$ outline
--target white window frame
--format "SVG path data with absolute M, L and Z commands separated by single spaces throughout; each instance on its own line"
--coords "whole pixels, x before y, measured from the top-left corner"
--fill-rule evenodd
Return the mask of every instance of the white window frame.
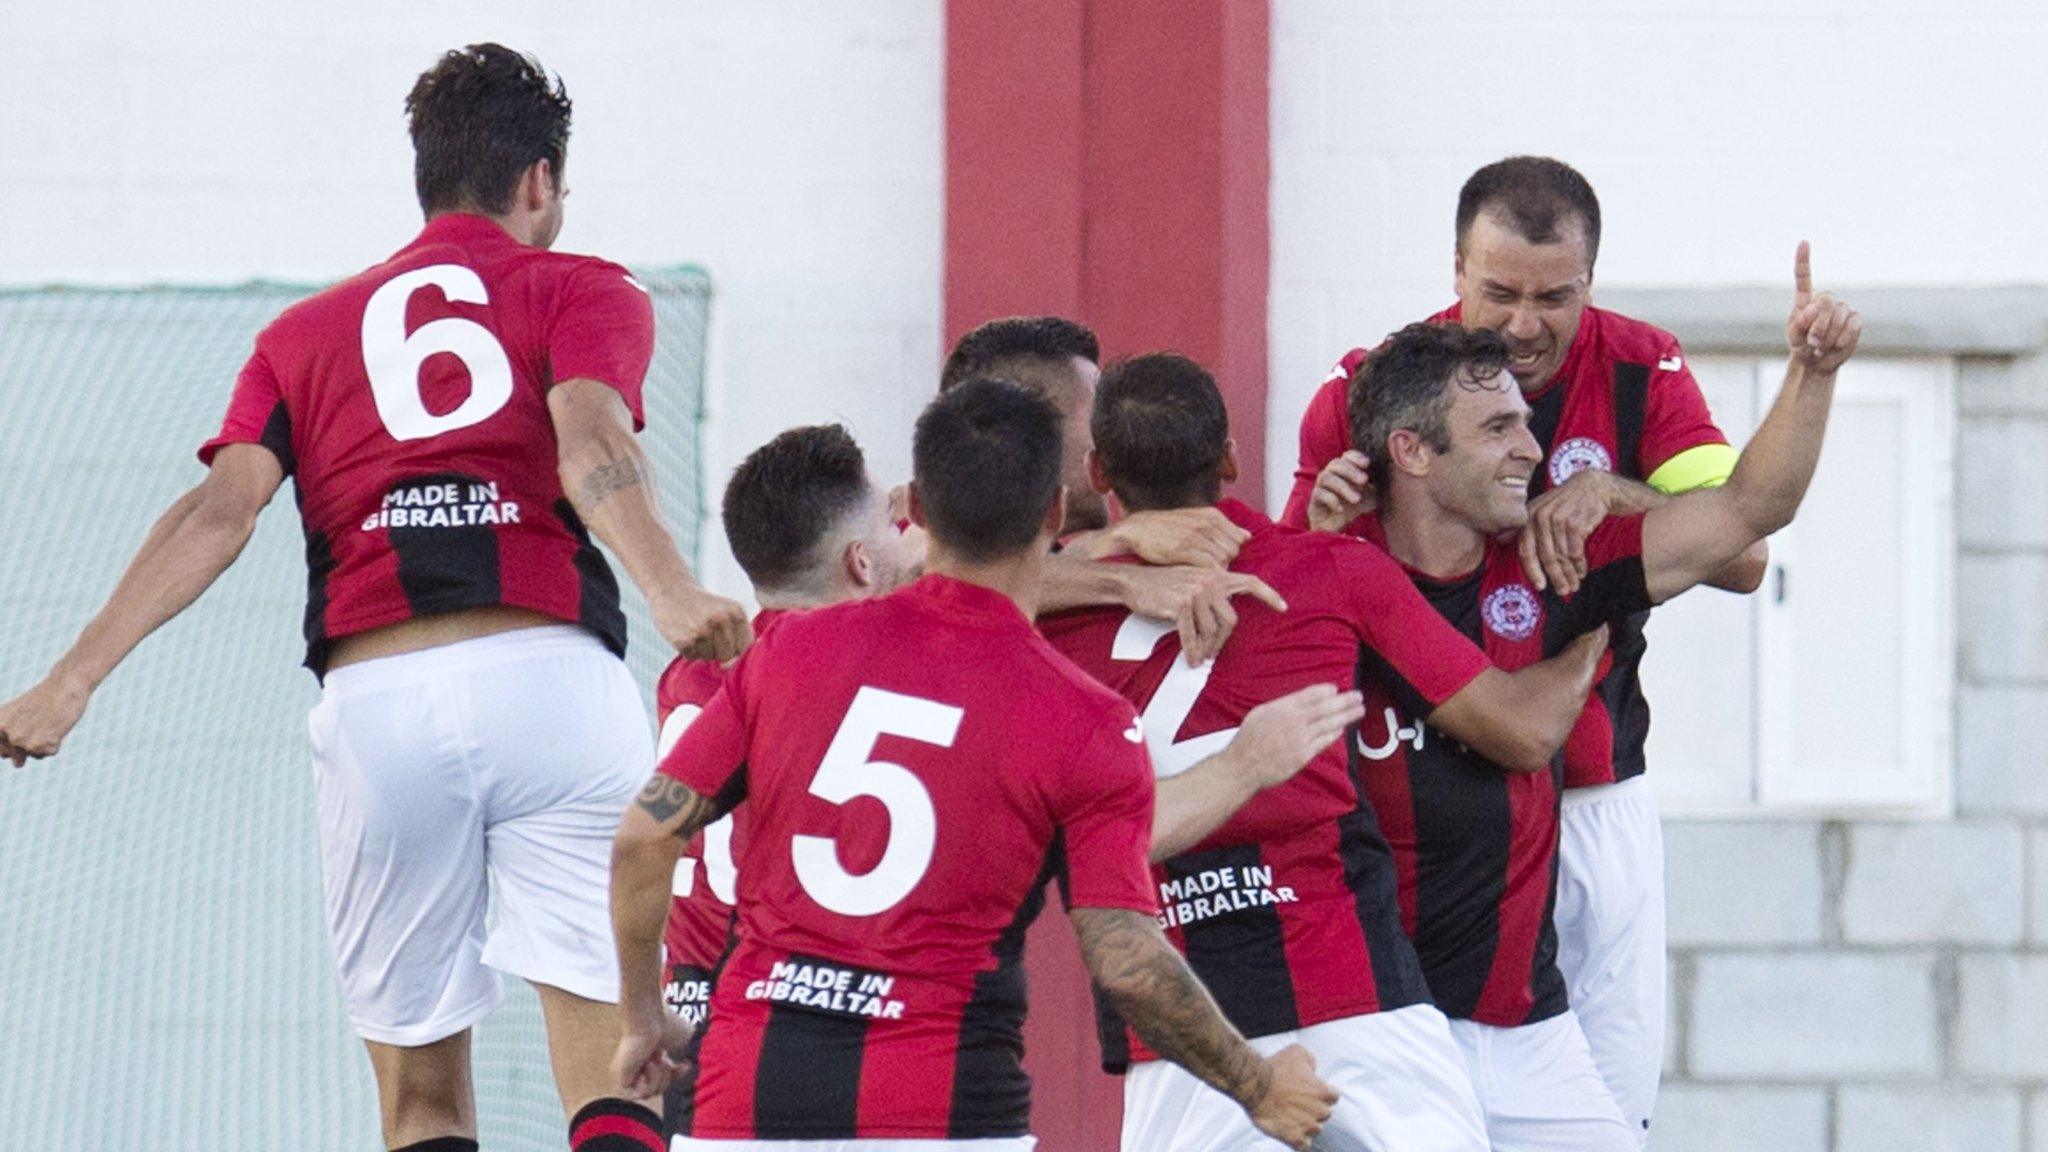
M 1955 459 L 1957 363 L 1948 356 L 1881 355 L 1860 358 L 1843 370 L 1836 405 L 1891 403 L 1903 408 L 1897 465 L 1905 474 L 1901 495 L 1899 620 L 1871 622 L 1898 629 L 1901 775 L 1872 775 L 1872 790 L 1859 794 L 1853 769 L 1834 764 L 1823 776 L 1800 764 L 1794 750 L 1802 724 L 1855 724 L 1859 717 L 1815 714 L 1798 706 L 1794 661 L 1798 644 L 1826 641 L 1795 635 L 1797 598 L 1819 594 L 1801 575 L 1799 522 L 1772 539 L 1772 565 L 1759 592 L 1734 603 L 1723 592 L 1697 591 L 1662 609 L 1652 621 L 1645 681 L 1653 716 L 1649 774 L 1666 815 L 1705 818 L 1813 818 L 1873 816 L 1938 819 L 1954 813 L 1953 706 L 1955 691 Z M 1708 393 L 1721 393 L 1715 414 L 1732 439 L 1741 442 L 1778 391 L 1784 358 L 1737 353 L 1691 357 Z M 1747 755 L 1719 789 L 1685 789 L 1688 748 L 1718 748 L 1717 755 Z M 1738 706 L 1747 703 L 1748 732 L 1717 746 L 1701 717 Z M 1747 374 L 1749 410 L 1728 403 L 1730 378 Z M 1667 623 L 1660 648 L 1659 616 Z M 1789 579 L 1790 596 L 1778 595 Z

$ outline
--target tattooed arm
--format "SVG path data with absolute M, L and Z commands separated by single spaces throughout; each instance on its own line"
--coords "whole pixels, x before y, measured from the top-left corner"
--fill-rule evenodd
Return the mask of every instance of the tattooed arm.
M 752 639 L 745 612 L 737 602 L 712 594 L 699 587 L 683 560 L 662 517 L 651 470 L 632 430 L 632 419 L 622 397 L 610 387 L 592 380 L 569 380 L 551 389 L 547 399 L 558 442 L 558 466 L 563 489 L 576 513 L 595 536 L 611 550 L 646 597 L 653 620 L 664 638 L 686 656 L 727 660 L 737 656 Z
M 1208 992 L 1165 938 L 1153 917 L 1125 909 L 1075 908 L 1070 913 L 1087 967 L 1120 1016 L 1129 1023 L 1146 1045 L 1239 1103 L 1263 1132 L 1296 1149 L 1308 1148 L 1338 1097 L 1313 1074 L 1314 1058 L 1298 1047 L 1289 1047 L 1269 1061 L 1256 1053 L 1224 1016 Z
M 688 1036 L 687 1026 L 667 1012 L 662 1004 L 660 951 L 663 929 L 670 903 L 672 875 L 683 846 L 718 815 L 712 801 L 665 774 L 654 774 L 622 819 L 613 847 L 611 892 L 612 914 L 621 978 L 619 1005 L 625 1030 L 613 1068 L 630 1096 L 643 1097 L 660 1093 L 674 1067 L 673 1059 Z

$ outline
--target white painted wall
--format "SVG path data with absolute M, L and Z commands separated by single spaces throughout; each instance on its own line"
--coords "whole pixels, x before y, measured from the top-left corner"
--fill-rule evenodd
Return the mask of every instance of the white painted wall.
M 1449 303 L 1455 194 L 1473 169 L 1511 153 L 1556 154 L 1582 169 L 1600 193 L 1605 221 L 1598 284 L 1689 287 L 1780 282 L 1798 238 L 1813 239 L 1817 274 L 1829 285 L 1977 285 L 2048 281 L 2048 215 L 2038 208 L 2048 172 L 2048 12 L 2026 0 L 1854 0 L 1824 4 L 1808 0 L 1570 0 L 1536 7 L 1499 0 L 1449 6 L 1416 0 L 1273 0 L 1271 400 L 1268 490 L 1286 493 L 1301 408 L 1335 357 Z
M 401 103 L 415 76 L 447 47 L 490 38 L 533 52 L 564 77 L 577 106 L 567 173 L 573 193 L 560 247 L 633 263 L 701 262 L 715 277 L 708 454 L 712 509 L 728 472 L 752 448 L 793 422 L 845 419 L 884 477 L 907 476 L 912 418 L 934 387 L 939 350 L 942 213 L 943 0 L 869 0 L 857 6 L 783 0 L 582 4 L 368 1 L 339 6 L 82 0 L 62 5 L 7 4 L 0 13 L 0 278 L 0 282 L 231 282 L 253 277 L 314 281 L 348 274 L 404 243 L 419 226 Z M 731 592 L 746 587 L 716 531 L 706 533 L 710 580 Z

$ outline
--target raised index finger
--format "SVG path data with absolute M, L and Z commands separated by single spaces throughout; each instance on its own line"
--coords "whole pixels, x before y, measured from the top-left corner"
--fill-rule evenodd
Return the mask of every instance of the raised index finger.
M 1812 298 L 1812 281 L 1810 267 L 1810 242 L 1802 240 L 1796 249 L 1794 270 L 1795 276 L 1795 308 L 1802 307 Z

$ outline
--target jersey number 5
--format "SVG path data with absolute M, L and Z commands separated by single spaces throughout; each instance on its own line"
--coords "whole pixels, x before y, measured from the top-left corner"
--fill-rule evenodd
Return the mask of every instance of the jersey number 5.
M 480 423 L 504 407 L 513 393 L 510 361 L 496 337 L 479 322 L 450 316 L 427 323 L 410 333 L 406 331 L 406 307 L 413 294 L 424 286 L 438 287 L 449 302 L 488 304 L 488 291 L 474 270 L 455 264 L 438 264 L 401 273 L 377 288 L 366 304 L 361 327 L 362 353 L 376 409 L 390 436 L 402 442 L 429 438 Z M 453 410 L 437 416 L 428 410 L 421 392 L 419 376 L 426 359 L 438 354 L 450 354 L 461 360 L 470 374 L 471 389 L 467 398 Z
M 890 909 L 910 894 L 929 868 L 936 842 L 936 814 L 929 793 L 916 775 L 901 765 L 871 758 L 881 736 L 891 735 L 940 747 L 952 747 L 963 715 L 960 708 L 863 685 L 857 693 L 834 736 L 808 789 L 811 793 L 838 806 L 863 795 L 880 801 L 886 808 L 889 824 L 888 840 L 878 863 L 865 874 L 849 873 L 840 863 L 836 844 L 831 838 L 808 835 L 793 836 L 792 853 L 796 876 L 810 897 L 827 910 L 849 916 L 872 916 Z
M 1173 655 L 1165 675 L 1144 708 L 1141 721 L 1157 779 L 1174 777 L 1228 745 L 1239 729 L 1235 726 L 1175 743 L 1175 739 L 1209 680 L 1214 661 L 1190 668 L 1178 654 Z M 1133 614 L 1125 619 L 1113 640 L 1111 658 L 1120 662 L 1140 662 L 1151 658 L 1160 640 L 1175 633 L 1174 625 Z

